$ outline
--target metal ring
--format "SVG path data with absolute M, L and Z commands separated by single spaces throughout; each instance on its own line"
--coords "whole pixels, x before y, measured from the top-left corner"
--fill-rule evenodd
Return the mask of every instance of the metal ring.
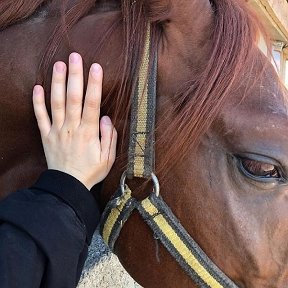
M 158 198 L 159 194 L 160 196 L 160 186 L 159 181 L 157 177 L 154 173 L 151 173 L 151 178 L 153 182 L 154 186 L 153 190 Z M 126 192 L 125 191 L 125 185 L 127 184 L 125 184 L 127 176 L 127 172 L 125 171 L 124 171 L 121 177 L 120 181 L 120 185 L 122 193 Z

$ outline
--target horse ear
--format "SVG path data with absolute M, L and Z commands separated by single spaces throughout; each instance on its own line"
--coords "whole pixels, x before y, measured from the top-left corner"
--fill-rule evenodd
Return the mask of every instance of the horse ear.
M 183 22 L 183 20 L 189 21 L 189 22 L 193 19 L 199 18 L 199 16 L 211 16 L 213 13 L 211 3 L 209 0 L 176 0 L 178 1 L 172 0 L 145 0 L 145 4 L 148 10 L 149 17 L 158 21 L 167 21 Z M 203 22 L 203 17 L 201 17 Z
M 190 67 L 194 67 L 195 71 L 204 67 L 211 49 L 211 36 L 213 32 L 214 16 L 213 8 L 209 0 L 157 0 L 150 0 L 151 3 L 159 4 L 161 1 L 162 7 L 166 7 L 168 12 L 166 18 L 162 20 L 163 25 L 164 45 L 168 46 L 170 55 L 175 54 L 175 58 L 179 59 L 179 55 L 185 64 L 189 63 Z M 172 60 L 168 60 L 171 65 L 177 65 Z
M 169 10 L 167 22 L 173 27 L 177 27 L 178 32 L 182 32 L 186 37 L 193 34 L 193 37 L 197 37 L 204 38 L 210 30 L 213 20 L 213 9 L 210 0 L 180 0 L 176 1 L 172 0 L 165 0 L 162 2 L 166 2 L 167 7 L 169 7 Z

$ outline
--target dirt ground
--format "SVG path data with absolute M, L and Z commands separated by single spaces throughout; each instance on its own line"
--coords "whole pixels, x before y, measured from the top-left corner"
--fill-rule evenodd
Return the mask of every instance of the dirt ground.
M 99 233 L 95 233 L 89 251 L 89 255 L 84 268 L 81 279 L 77 288 L 141 288 L 128 274 L 124 269 L 119 262 L 117 257 L 111 253 L 98 234 Z

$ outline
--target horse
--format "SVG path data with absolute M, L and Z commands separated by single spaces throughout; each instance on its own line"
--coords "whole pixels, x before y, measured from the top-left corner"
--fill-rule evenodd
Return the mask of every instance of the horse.
M 83 56 L 87 76 L 88 67 L 94 62 L 100 63 L 105 71 L 104 79 L 102 113 L 112 116 L 119 135 L 120 143 L 116 162 L 103 187 L 102 200 L 104 206 L 119 184 L 119 179 L 127 164 L 127 144 L 131 101 L 130 96 L 135 88 L 148 24 L 151 26 L 151 53 L 158 56 L 156 134 L 156 172 L 161 185 L 161 196 L 188 232 L 214 263 L 239 287 L 287 287 L 288 277 L 288 208 L 288 142 L 287 91 L 281 83 L 273 66 L 257 47 L 257 40 L 262 29 L 257 18 L 244 0 L 121 0 L 69 0 L 63 1 L 49 0 L 3 0 L 0 4 L 0 55 L 2 72 L 0 76 L 0 191 L 2 198 L 17 189 L 32 185 L 46 166 L 37 125 L 33 113 L 31 92 L 34 84 L 45 84 L 48 105 L 51 68 L 56 60 L 67 60 L 70 52 L 77 51 Z M 124 227 L 116 244 L 115 250 L 123 266 L 138 283 L 145 287 L 197 287 L 158 241 L 138 213 L 134 211 Z M 150 182 L 135 178 L 130 184 L 135 198 L 144 199 L 151 188 Z

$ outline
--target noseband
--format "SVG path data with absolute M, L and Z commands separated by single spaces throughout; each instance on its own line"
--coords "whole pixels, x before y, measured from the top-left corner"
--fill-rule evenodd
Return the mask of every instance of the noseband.
M 184 228 L 160 195 L 160 186 L 157 177 L 153 172 L 155 167 L 154 162 L 154 139 L 156 104 L 157 55 L 151 61 L 150 56 L 151 45 L 150 42 L 150 25 L 148 25 L 145 46 L 140 68 L 137 86 L 132 101 L 131 117 L 130 138 L 128 154 L 128 168 L 123 174 L 120 181 L 120 186 L 107 205 L 102 216 L 100 227 L 100 231 L 105 243 L 109 246 L 112 251 L 123 226 L 134 210 L 138 210 L 139 213 L 152 230 L 156 239 L 159 239 L 164 246 L 183 269 L 199 287 L 226 288 L 238 288 L 212 261 L 192 238 Z M 126 177 L 131 178 L 135 177 L 153 180 L 154 188 L 150 196 L 143 200 L 139 201 L 132 197 L 132 192 L 126 184 Z

